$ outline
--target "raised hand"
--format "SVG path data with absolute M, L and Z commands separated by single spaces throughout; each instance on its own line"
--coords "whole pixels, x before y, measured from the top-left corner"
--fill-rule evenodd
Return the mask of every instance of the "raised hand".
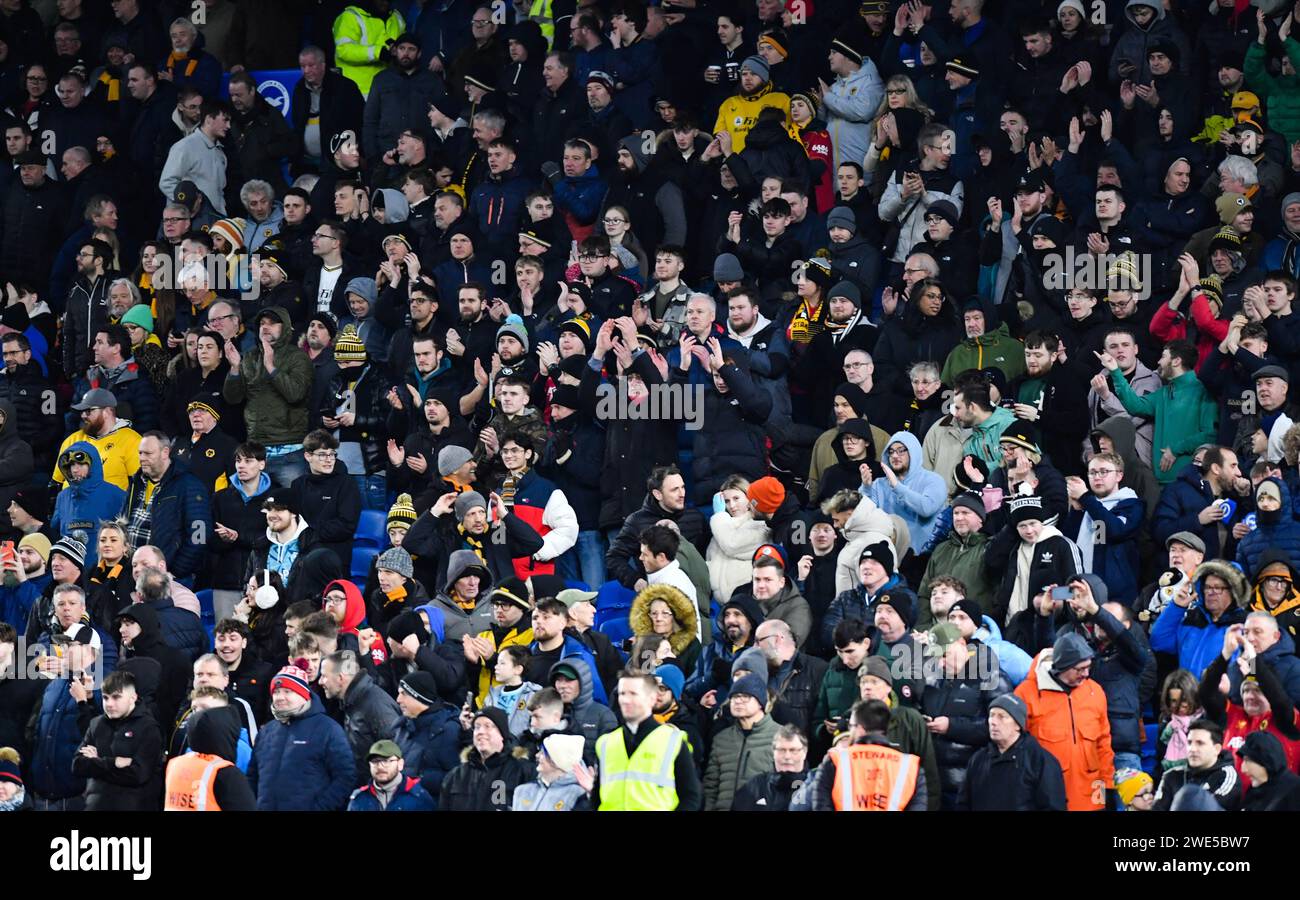
M 1001 199 L 996 196 L 990 196 L 987 202 L 987 208 L 989 212 L 991 221 L 991 230 L 999 230 L 1003 216 L 1003 209 Z

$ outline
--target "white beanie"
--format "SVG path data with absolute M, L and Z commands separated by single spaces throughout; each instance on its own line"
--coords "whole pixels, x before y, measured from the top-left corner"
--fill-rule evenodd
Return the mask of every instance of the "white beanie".
M 572 773 L 576 765 L 581 761 L 585 743 L 585 739 L 581 735 L 551 734 L 542 741 L 543 748 L 551 761 L 555 766 L 567 774 Z
M 1081 1 L 1082 0 L 1062 0 L 1057 9 L 1057 18 L 1059 19 L 1061 10 L 1068 7 L 1076 10 L 1086 23 L 1088 18 L 1087 13 Z

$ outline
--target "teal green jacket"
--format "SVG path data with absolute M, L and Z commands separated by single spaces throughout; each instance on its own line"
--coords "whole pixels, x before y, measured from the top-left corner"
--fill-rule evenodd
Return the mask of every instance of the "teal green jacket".
M 1008 409 L 997 407 L 993 411 L 991 416 L 981 424 L 974 426 L 972 432 L 965 445 L 965 453 L 975 456 L 984 461 L 991 472 L 1000 466 L 1002 459 L 1000 445 L 1001 434 L 1016 420 L 1014 414 Z
M 1267 71 L 1265 48 L 1253 40 L 1246 53 L 1243 71 L 1246 87 L 1260 96 L 1264 101 L 1269 127 L 1283 134 L 1289 144 L 1300 140 L 1300 75 L 1274 76 Z M 1296 71 L 1300 73 L 1300 42 L 1289 36 L 1283 43 L 1283 49 Z
M 1154 418 L 1153 465 L 1157 482 L 1163 485 L 1174 482 L 1182 469 L 1191 462 L 1194 451 L 1199 445 L 1216 441 L 1217 405 L 1206 391 L 1194 372 L 1186 372 L 1150 394 L 1138 396 L 1118 370 L 1111 371 L 1112 388 L 1126 411 L 1131 414 Z M 1161 471 L 1160 458 L 1166 447 L 1176 456 L 1175 464 L 1167 471 Z

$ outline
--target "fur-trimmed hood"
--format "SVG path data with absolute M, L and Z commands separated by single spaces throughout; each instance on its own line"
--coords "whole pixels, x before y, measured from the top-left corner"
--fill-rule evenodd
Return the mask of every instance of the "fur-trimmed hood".
M 649 610 L 652 603 L 657 600 L 665 601 L 673 612 L 677 626 L 669 639 L 675 653 L 682 654 L 696 637 L 698 615 L 695 605 L 677 588 L 667 584 L 652 584 L 636 596 L 629 615 L 629 622 L 635 635 L 653 634 Z
M 1194 573 L 1193 578 L 1197 593 L 1197 605 L 1204 607 L 1203 581 L 1206 576 L 1211 574 L 1220 577 L 1229 585 L 1233 599 L 1233 606 L 1239 609 L 1248 609 L 1250 600 L 1250 585 L 1244 573 L 1231 564 L 1220 560 L 1210 560 L 1202 563 Z
M 461 750 L 459 756 L 461 762 L 484 767 L 484 762 L 471 743 Z M 528 749 L 512 742 L 507 744 L 501 752 L 517 759 L 526 760 L 530 757 Z

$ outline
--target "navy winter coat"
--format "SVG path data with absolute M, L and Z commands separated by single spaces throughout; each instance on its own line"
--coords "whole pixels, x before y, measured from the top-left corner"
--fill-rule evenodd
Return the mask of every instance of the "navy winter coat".
M 99 713 L 100 695 L 98 691 L 84 704 L 80 704 L 71 697 L 68 678 L 51 680 L 46 688 L 37 720 L 37 727 L 32 744 L 34 751 L 30 766 L 30 786 L 35 793 L 45 799 L 64 799 L 81 795 L 85 791 L 86 779 L 73 774 L 72 763 L 90 722 Z
M 284 722 L 277 720 L 269 723 L 260 731 L 248 772 L 249 783 L 257 795 L 257 811 L 336 811 L 343 808 L 355 786 L 353 756 L 342 727 L 326 715 L 320 699 L 313 695 L 310 707 L 302 715 Z
M 1264 553 L 1271 549 L 1287 553 L 1288 560 L 1293 569 L 1300 569 L 1300 526 L 1291 515 L 1292 501 L 1289 489 L 1283 481 L 1276 478 L 1269 478 L 1281 491 L 1281 508 L 1276 514 L 1257 512 L 1257 527 L 1239 541 L 1236 554 L 1236 562 L 1243 567 L 1248 577 L 1253 579 L 1258 573 L 1260 560 Z M 1266 522 L 1266 518 L 1272 518 L 1276 515 L 1276 521 Z
M 208 539 L 214 537 L 210 495 L 203 483 L 191 473 L 184 462 L 174 459 L 154 490 L 151 500 L 151 520 L 150 543 L 158 547 L 168 562 L 168 572 L 177 579 L 190 579 L 203 570 Z M 135 507 L 144 503 L 146 479 L 142 472 L 133 476 L 122 512 L 129 519 Z M 164 632 L 169 627 L 164 620 Z
M 421 785 L 433 799 L 435 809 L 443 778 L 460 764 L 459 754 L 461 733 L 456 709 L 448 704 L 437 707 L 432 707 L 414 719 L 404 717 L 397 723 L 394 739 L 403 752 L 406 773 L 419 778 Z
M 347 812 L 430 812 L 436 810 L 436 802 L 422 786 L 420 780 L 414 777 L 404 776 L 403 782 L 385 808 L 381 806 L 372 783 L 354 792 L 347 808 Z

